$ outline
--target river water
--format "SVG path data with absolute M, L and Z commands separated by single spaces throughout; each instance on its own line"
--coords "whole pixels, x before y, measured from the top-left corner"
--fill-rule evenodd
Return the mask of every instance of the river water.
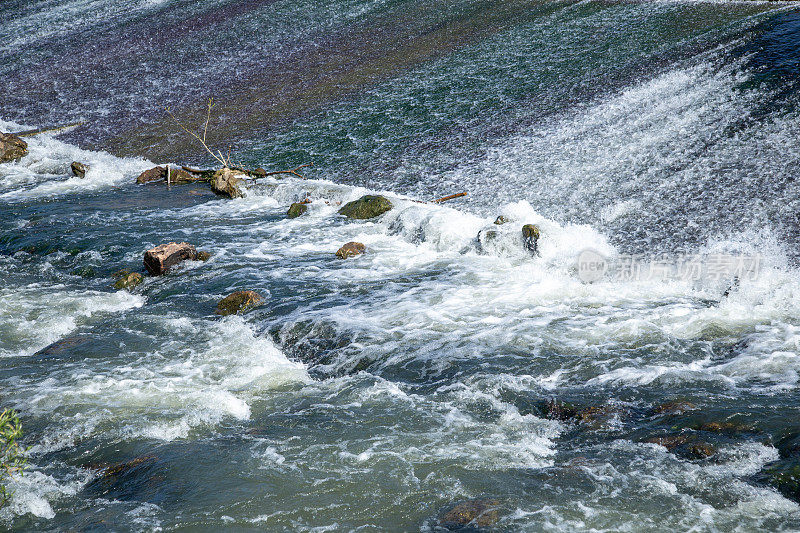
M 29 470 L 8 483 L 14 497 L 0 512 L 1 527 L 24 531 L 440 531 L 442 514 L 459 502 L 490 499 L 499 511 L 494 531 L 795 531 L 800 529 L 800 487 L 775 472 L 800 473 L 800 290 L 798 213 L 800 209 L 800 7 L 794 2 L 373 0 L 271 1 L 263 0 L 6 0 L 0 7 L 0 132 L 85 121 L 70 132 L 29 137 L 29 156 L 0 166 L 0 405 L 19 410 L 29 451 Z M 165 115 L 165 105 L 190 126 L 203 122 L 207 97 L 216 98 L 208 139 L 247 166 L 282 169 L 313 161 L 305 178 L 264 179 L 236 201 L 217 197 L 202 185 L 135 185 L 135 176 L 155 163 L 213 164 Z M 605 276 L 590 284 L 580 272 L 577 257 L 588 248 L 606 259 L 757 257 L 757 269 L 745 276 Z M 149 277 L 133 291 L 114 291 L 112 274 L 120 269 L 141 270 L 144 250 L 167 241 L 187 241 L 213 254 L 208 263 L 188 262 L 166 277 Z M 339 204 L 370 193 L 386 194 L 395 207 L 377 220 L 352 221 L 336 214 Z M 216 317 L 218 299 L 246 288 L 265 296 L 264 304 L 244 315 Z M 540 226 L 539 255 L 524 249 L 520 228 L 528 222 Z M 342 262 L 332 254 L 347 241 L 364 242 L 367 254 Z M 310 196 L 308 213 L 288 220 L 288 204 Z M 76 159 L 91 166 L 84 180 L 71 175 L 68 166 Z M 464 191 L 469 195 L 440 205 L 416 202 Z

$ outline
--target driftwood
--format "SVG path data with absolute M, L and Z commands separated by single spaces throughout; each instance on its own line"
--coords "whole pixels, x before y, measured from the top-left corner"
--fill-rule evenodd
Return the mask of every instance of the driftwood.
M 32 136 L 44 133 L 61 132 L 68 129 L 80 126 L 86 123 L 83 122 L 79 122 L 60 126 L 50 126 L 44 127 L 18 132 L 14 132 L 14 135 L 21 137 L 25 137 Z
M 466 196 L 468 192 L 460 192 L 462 193 L 458 193 L 446 196 L 432 201 L 432 203 L 440 203 L 457 198 Z
M 251 178 L 254 180 L 263 177 L 282 174 L 291 174 L 299 177 L 302 179 L 307 179 L 296 171 L 301 170 L 301 168 L 313 166 L 313 163 L 306 163 L 294 168 L 289 170 L 275 171 L 268 172 Z

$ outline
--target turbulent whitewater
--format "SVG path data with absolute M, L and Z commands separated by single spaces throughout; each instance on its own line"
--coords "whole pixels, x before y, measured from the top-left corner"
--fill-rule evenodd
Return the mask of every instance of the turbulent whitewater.
M 800 473 L 800 229 L 800 6 L 795 2 L 405 1 L 13 0 L 0 5 L 0 132 L 85 121 L 69 132 L 28 137 L 29 155 L 0 167 L 0 407 L 19 411 L 30 451 L 28 472 L 8 482 L 14 497 L 0 512 L 0 527 L 23 531 L 443 531 L 443 513 L 460 502 L 490 500 L 498 504 L 498 519 L 481 531 L 794 531 L 800 528 L 800 485 L 780 473 Z M 184 120 L 199 121 L 208 96 L 216 99 L 212 142 L 230 144 L 244 166 L 280 169 L 314 161 L 305 177 L 265 178 L 236 200 L 219 198 L 202 185 L 135 185 L 136 175 L 158 163 L 213 165 L 162 114 L 167 104 Z M 577 259 L 587 249 L 617 264 L 625 258 L 758 257 L 756 275 L 619 279 L 609 274 L 588 284 Z M 143 271 L 142 252 L 168 241 L 186 241 L 213 254 L 208 262 L 188 261 L 168 276 L 150 277 L 130 292 L 112 289 L 114 271 Z M 352 222 L 337 213 L 340 205 L 368 194 L 383 194 L 394 208 L 377 219 Z M 216 302 L 235 290 L 256 290 L 265 303 L 244 315 L 215 316 Z M 333 253 L 349 240 L 367 245 L 363 256 L 341 261 Z M 522 224 L 540 228 L 538 255 L 523 247 Z M 289 220 L 287 208 L 310 197 L 306 214 Z M 463 191 L 469 195 L 440 205 L 421 201 Z M 72 160 L 89 165 L 85 179 L 71 175 Z

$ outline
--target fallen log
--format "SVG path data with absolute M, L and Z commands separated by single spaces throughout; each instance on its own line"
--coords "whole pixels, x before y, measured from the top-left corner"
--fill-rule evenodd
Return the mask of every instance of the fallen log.
M 78 122 L 76 123 L 60 126 L 51 126 L 22 131 L 23 132 L 14 132 L 14 136 L 23 137 L 32 136 L 44 133 L 62 132 L 69 129 L 80 126 L 86 124 L 83 122 Z

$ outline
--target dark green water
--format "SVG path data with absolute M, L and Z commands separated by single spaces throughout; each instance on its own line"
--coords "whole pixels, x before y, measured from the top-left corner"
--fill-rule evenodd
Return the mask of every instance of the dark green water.
M 800 528 L 797 487 L 775 473 L 800 468 L 797 389 L 800 380 L 800 282 L 796 268 L 800 131 L 796 85 L 800 60 L 800 14 L 792 3 L 698 2 L 139 1 L 4 2 L 0 9 L 0 131 L 85 119 L 88 125 L 58 136 L 29 137 L 30 156 L 0 167 L 0 406 L 19 410 L 30 455 L 30 470 L 8 483 L 15 496 L 0 512 L 1 527 L 23 531 L 443 531 L 442 515 L 460 501 L 495 500 L 498 521 L 462 531 L 792 531 Z M 194 124 L 210 95 L 217 99 L 211 140 L 248 165 L 277 169 L 314 161 L 306 177 L 266 180 L 239 200 L 222 200 L 202 186 L 134 185 L 134 178 L 154 163 L 211 163 L 163 117 L 162 105 Z M 761 258 L 758 274 L 725 293 L 731 278 L 582 282 L 575 261 L 587 247 L 605 254 L 742 254 Z M 149 277 L 132 292 L 112 290 L 112 274 L 122 268 L 141 271 L 143 250 L 174 239 L 213 253 L 209 262 L 190 262 L 165 277 Z M 338 204 L 380 190 L 395 207 L 376 221 L 354 222 L 337 215 Z M 246 288 L 264 295 L 265 304 L 242 316 L 215 316 L 218 299 Z M 521 225 L 540 226 L 539 257 L 523 249 Z M 333 253 L 348 240 L 366 244 L 366 255 L 342 262 Z M 313 200 L 303 217 L 286 219 L 288 205 L 309 195 Z M 412 202 L 462 191 L 469 196 L 441 206 Z M 85 180 L 68 176 L 73 159 L 91 165 Z M 557 413 L 550 401 L 571 403 Z

